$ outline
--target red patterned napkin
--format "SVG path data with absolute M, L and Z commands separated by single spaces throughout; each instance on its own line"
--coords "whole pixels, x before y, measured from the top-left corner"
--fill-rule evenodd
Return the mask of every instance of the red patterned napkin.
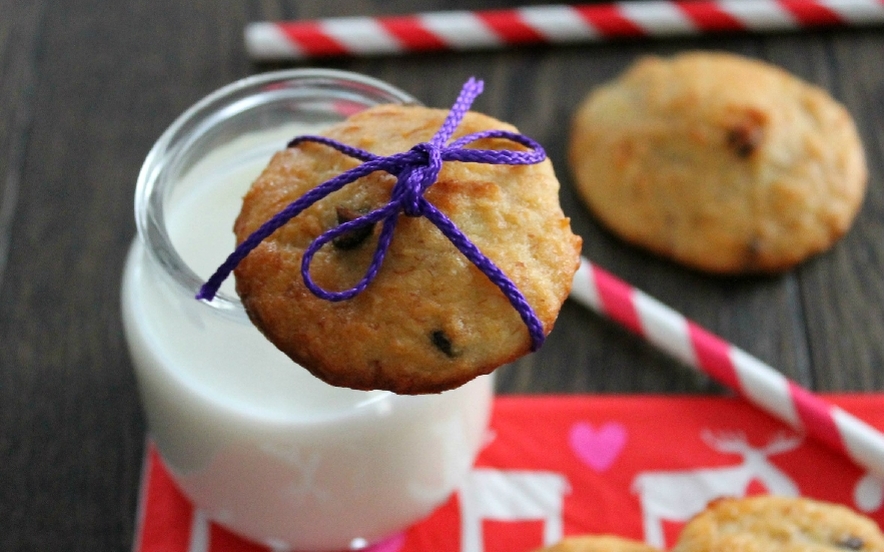
M 372 552 L 526 552 L 570 534 L 613 533 L 664 547 L 671 546 L 684 522 L 714 497 L 769 493 L 807 496 L 848 505 L 884 524 L 882 483 L 834 452 L 798 434 L 738 398 L 582 395 L 498 397 L 495 402 L 489 439 L 469 477 L 458 493 L 428 518 L 403 533 L 371 547 Z M 210 522 L 183 497 L 169 477 L 153 447 L 148 447 L 135 552 L 249 552 L 269 549 L 242 540 Z M 884 394 L 828 396 L 830 400 L 878 428 L 884 430 Z

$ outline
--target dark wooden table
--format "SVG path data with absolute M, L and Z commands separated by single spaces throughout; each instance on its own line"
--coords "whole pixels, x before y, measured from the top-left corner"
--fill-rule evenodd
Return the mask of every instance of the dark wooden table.
M 361 72 L 388 81 L 437 107 L 447 107 L 468 75 L 484 78 L 487 88 L 475 108 L 512 123 L 545 145 L 563 182 L 562 201 L 589 258 L 811 388 L 820 391 L 880 391 L 884 387 L 884 29 L 839 29 L 785 34 L 716 36 L 561 47 L 535 47 L 466 54 L 440 53 L 391 58 L 322 60 L 310 64 Z M 116 2 L 93 0 L 0 0 L 0 551 L 129 550 L 133 536 L 137 491 L 146 429 L 121 328 L 119 293 L 124 255 L 134 235 L 132 200 L 137 172 L 151 144 L 177 115 L 205 94 L 240 77 L 286 65 L 257 65 L 247 60 L 242 41 L 243 24 L 252 20 L 363 14 L 398 14 L 419 10 L 501 8 L 520 3 L 500 0 L 405 1 L 327 0 L 323 2 L 179 0 Z M 865 145 L 871 174 L 867 199 L 851 232 L 830 251 L 781 276 L 726 279 L 698 274 L 628 246 L 601 229 L 574 196 L 565 162 L 566 121 L 588 89 L 614 76 L 643 53 L 667 54 L 696 48 L 728 50 L 768 60 L 830 90 L 855 115 Z M 718 393 L 722 390 L 616 326 L 570 302 L 543 350 L 499 371 L 499 391 L 506 393 Z

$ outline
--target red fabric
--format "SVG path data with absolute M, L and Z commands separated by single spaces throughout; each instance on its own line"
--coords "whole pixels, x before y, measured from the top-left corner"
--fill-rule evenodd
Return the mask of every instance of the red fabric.
M 544 544 L 544 539 L 586 533 L 610 533 L 671 546 L 686 518 L 714 496 L 791 492 L 847 505 L 883 523 L 882 484 L 832 449 L 802 436 L 738 398 L 579 395 L 561 396 L 501 397 L 495 400 L 489 443 L 481 453 L 467 484 L 432 516 L 406 531 L 372 547 L 372 552 L 528 552 Z M 215 526 L 210 526 L 207 548 L 188 550 L 194 515 L 191 507 L 177 490 L 151 447 L 146 457 L 146 478 L 142 489 L 141 528 L 135 552 L 250 552 L 264 549 L 248 543 Z M 879 429 L 884 428 L 884 394 L 830 396 L 826 398 Z M 652 515 L 669 508 L 666 518 Z M 711 485 L 719 490 L 708 494 Z
M 152 551 L 166 550 L 171 551 L 187 550 L 192 522 L 193 508 L 187 499 L 181 495 L 162 464 L 154 447 L 148 447 L 145 462 L 144 479 L 142 483 L 142 496 L 140 518 L 141 528 L 135 544 L 135 550 Z

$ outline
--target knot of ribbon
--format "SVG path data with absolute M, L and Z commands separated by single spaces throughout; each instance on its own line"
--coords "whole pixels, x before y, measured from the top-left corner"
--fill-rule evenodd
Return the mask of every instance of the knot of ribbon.
M 469 134 L 446 144 L 483 88 L 483 82 L 470 78 L 463 87 L 457 99 L 440 128 L 429 142 L 419 143 L 407 151 L 387 156 L 379 156 L 325 137 L 307 135 L 297 137 L 287 144 L 290 148 L 307 141 L 326 145 L 363 163 L 315 187 L 264 223 L 238 246 L 199 290 L 196 299 L 212 301 L 223 282 L 248 254 L 275 231 L 317 201 L 360 178 L 377 171 L 385 171 L 397 178 L 388 203 L 366 214 L 340 224 L 318 236 L 306 249 L 302 258 L 301 274 L 306 287 L 317 297 L 330 301 L 347 300 L 362 292 L 375 279 L 389 248 L 400 213 L 413 217 L 424 217 L 435 225 L 452 244 L 496 285 L 516 310 L 527 327 L 532 341 L 532 350 L 538 350 L 545 338 L 542 323 L 517 286 L 486 256 L 471 242 L 449 218 L 423 197 L 424 192 L 436 182 L 444 161 L 518 165 L 537 164 L 547 157 L 541 145 L 524 135 L 503 130 L 490 130 Z M 378 223 L 382 223 L 377 245 L 366 274 L 354 287 L 341 291 L 329 291 L 316 284 L 310 275 L 310 265 L 314 256 L 324 245 L 340 236 L 361 228 L 372 227 Z M 527 147 L 526 151 L 466 149 L 470 143 L 487 138 L 503 138 Z

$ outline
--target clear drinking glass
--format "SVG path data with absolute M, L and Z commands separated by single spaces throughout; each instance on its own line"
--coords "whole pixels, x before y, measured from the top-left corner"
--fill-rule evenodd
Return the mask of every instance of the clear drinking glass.
M 230 285 L 210 304 L 193 299 L 200 285 L 234 248 L 232 225 L 244 192 L 272 156 L 295 135 L 314 131 L 360 110 L 380 103 L 419 103 L 409 95 L 375 79 L 341 71 L 304 69 L 273 72 L 245 79 L 214 92 L 181 115 L 159 139 L 146 158 L 137 182 L 135 209 L 138 234 L 130 250 L 123 276 L 122 307 L 126 335 L 152 440 L 180 489 L 211 519 L 248 538 L 275 547 L 309 550 L 354 549 L 390 536 L 421 519 L 448 498 L 471 467 L 487 429 L 493 390 L 492 377 L 481 377 L 457 389 L 436 395 L 403 396 L 381 391 L 364 392 L 327 386 L 279 352 L 252 326 Z

